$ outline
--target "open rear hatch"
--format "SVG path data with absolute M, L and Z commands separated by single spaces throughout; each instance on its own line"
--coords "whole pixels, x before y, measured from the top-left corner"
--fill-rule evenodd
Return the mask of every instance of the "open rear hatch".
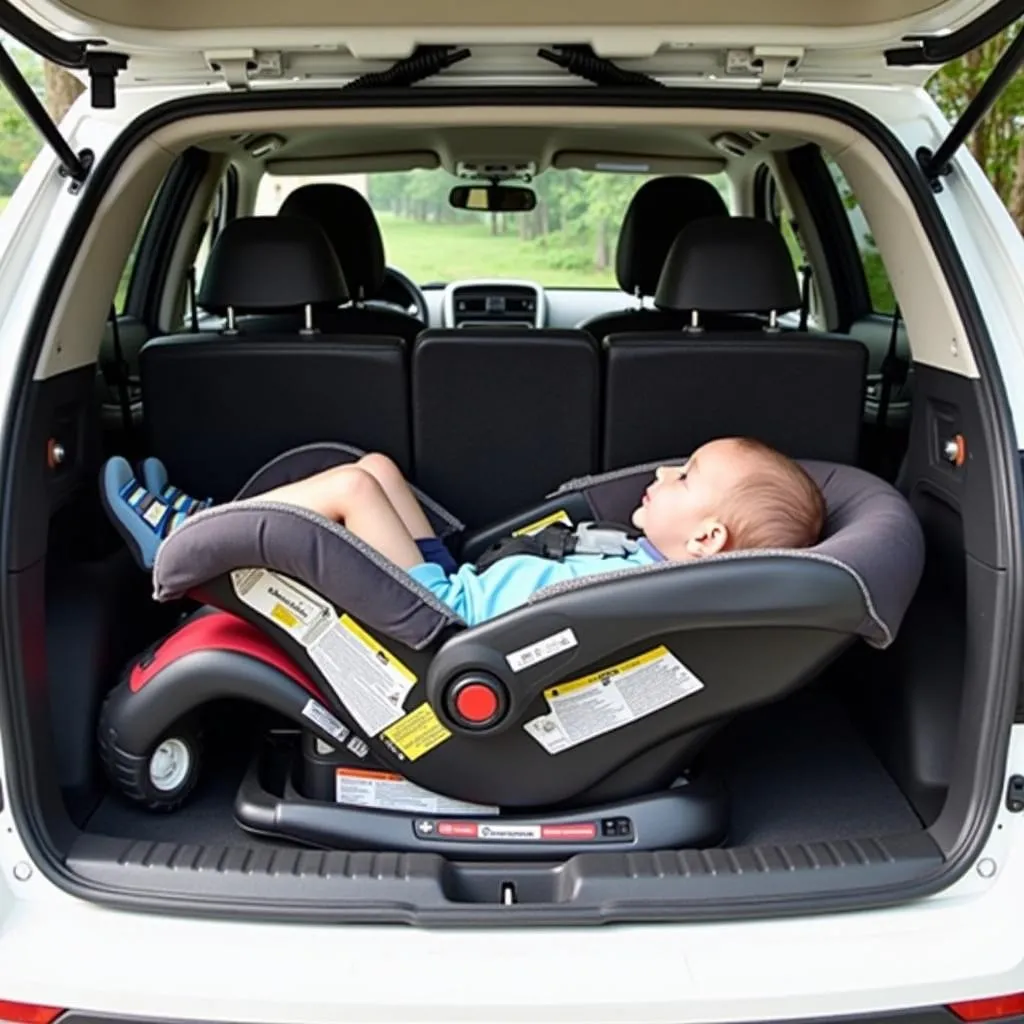
M 60 62 L 85 67 L 85 53 L 117 52 L 130 58 L 121 81 L 158 82 L 193 81 L 222 72 L 234 86 L 252 81 L 283 85 L 362 74 L 376 64 L 408 57 L 419 47 L 434 45 L 473 47 L 473 59 L 457 69 L 467 75 L 496 69 L 550 77 L 551 67 L 537 56 L 537 47 L 569 43 L 589 47 L 599 56 L 626 61 L 631 71 L 685 76 L 701 82 L 755 77 L 776 85 L 786 74 L 822 79 L 893 81 L 922 80 L 933 64 L 963 53 L 1021 15 L 1020 0 L 874 0 L 862 3 L 821 3 L 815 0 L 733 0 L 711 6 L 697 0 L 643 0 L 627 5 L 608 2 L 580 5 L 572 0 L 524 0 L 512 6 L 479 5 L 471 10 L 447 0 L 398 0 L 382 5 L 326 0 L 300 0 L 284 5 L 272 0 L 182 0 L 174 4 L 137 3 L 132 0 L 16 0 L 17 13 L 45 34 L 79 44 L 48 56 Z M 3 26 L 20 37 L 16 24 Z

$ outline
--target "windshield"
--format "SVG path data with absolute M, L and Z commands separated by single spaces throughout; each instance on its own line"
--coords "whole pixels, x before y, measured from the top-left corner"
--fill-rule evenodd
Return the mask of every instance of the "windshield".
M 453 209 L 447 200 L 452 186 L 465 183 L 443 170 L 324 176 L 265 176 L 258 191 L 256 214 L 275 214 L 291 190 L 315 182 L 338 182 L 355 188 L 369 199 L 381 230 L 388 265 L 402 271 L 422 287 L 469 278 L 493 277 L 526 279 L 547 287 L 616 288 L 615 248 L 622 221 L 632 195 L 651 175 L 549 169 L 530 182 L 537 195 L 536 209 L 528 213 L 492 214 Z M 725 174 L 707 178 L 722 192 L 728 206 L 732 206 Z

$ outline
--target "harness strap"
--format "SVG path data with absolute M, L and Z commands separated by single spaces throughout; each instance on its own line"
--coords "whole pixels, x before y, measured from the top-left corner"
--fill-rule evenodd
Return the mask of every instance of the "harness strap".
M 570 554 L 592 554 L 604 557 L 619 557 L 636 552 L 638 548 L 639 531 L 615 523 L 583 522 L 574 527 L 561 523 L 553 523 L 531 535 L 506 537 L 489 547 L 475 563 L 476 570 L 480 573 L 503 558 L 525 554 L 562 561 Z

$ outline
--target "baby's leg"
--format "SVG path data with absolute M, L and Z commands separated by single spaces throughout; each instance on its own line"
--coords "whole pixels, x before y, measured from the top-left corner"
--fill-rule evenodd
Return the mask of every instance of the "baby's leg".
M 387 455 L 372 453 L 361 458 L 356 465 L 372 475 L 379 483 L 416 543 L 424 561 L 439 564 L 446 573 L 456 573 L 459 566 L 445 543 L 437 537 L 419 502 L 398 467 Z
M 405 569 L 423 563 L 423 558 L 409 530 L 377 480 L 368 472 L 356 466 L 349 465 L 333 468 L 264 493 L 252 500 L 280 502 L 306 508 L 343 525 L 394 563 Z
M 360 458 L 356 465 L 374 477 L 380 485 L 413 538 L 421 539 L 436 535 L 420 504 L 397 465 L 388 456 L 378 453 L 370 453 Z

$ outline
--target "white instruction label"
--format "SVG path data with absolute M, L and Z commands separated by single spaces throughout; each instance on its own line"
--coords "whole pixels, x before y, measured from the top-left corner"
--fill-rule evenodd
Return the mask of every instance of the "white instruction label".
M 351 731 L 346 727 L 327 709 L 312 699 L 309 699 L 303 709 L 302 714 L 339 742 L 344 742 Z M 322 742 L 318 737 L 317 744 L 318 751 Z
M 293 638 L 306 647 L 315 641 L 320 632 L 337 619 L 336 612 L 330 604 L 310 590 L 291 580 L 265 569 L 246 569 L 232 571 L 231 580 L 236 596 L 247 605 L 285 629 Z
M 346 614 L 340 617 L 330 604 L 300 584 L 265 569 L 236 570 L 232 574 L 232 584 L 239 599 L 283 628 L 303 647 L 359 726 L 369 735 L 375 735 L 404 716 L 403 705 L 417 678 L 413 673 Z
M 412 673 L 347 616 L 343 615 L 309 647 L 309 656 L 323 674 L 351 714 L 367 734 L 374 736 L 404 716 L 403 705 L 417 678 Z
M 549 754 L 557 754 L 603 734 L 625 726 L 701 690 L 704 684 L 663 645 L 627 661 L 586 677 L 550 688 L 543 693 L 552 711 L 524 724 L 524 728 Z
M 435 815 L 440 814 L 498 815 L 499 808 L 466 802 L 428 791 L 397 774 L 353 768 L 339 768 L 336 772 L 336 799 L 338 803 L 384 810 L 401 811 Z
M 572 629 L 568 628 L 547 637 L 531 645 L 521 648 L 506 655 L 506 660 L 513 672 L 518 672 L 544 661 L 566 650 L 578 645 L 577 639 Z

